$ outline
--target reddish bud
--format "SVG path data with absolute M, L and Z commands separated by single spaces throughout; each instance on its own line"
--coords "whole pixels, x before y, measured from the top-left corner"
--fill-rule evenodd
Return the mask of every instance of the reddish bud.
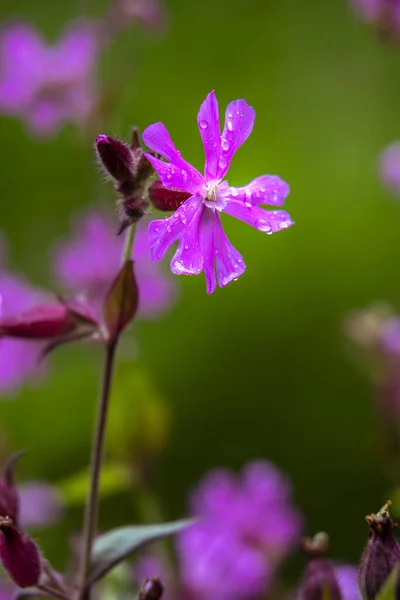
M 164 187 L 160 182 L 156 181 L 151 184 L 148 190 L 149 198 L 154 207 L 162 211 L 174 211 L 182 205 L 192 194 L 183 191 L 175 190 L 171 190 Z
M 341 594 L 332 564 L 325 558 L 328 548 L 328 536 L 324 533 L 319 533 L 312 539 L 304 539 L 302 542 L 302 550 L 310 559 L 304 574 L 299 591 L 299 600 L 322 600 L 327 597 L 331 600 L 341 600 Z
M 91 316 L 89 309 L 79 303 L 60 300 L 60 303 L 45 305 L 34 307 L 14 317 L 0 319 L 0 336 L 36 340 L 50 340 L 70 335 L 80 328 L 85 327 L 91 330 L 95 329 L 97 325 Z
M 134 162 L 132 153 L 128 146 L 117 140 L 105 135 L 99 135 L 96 141 L 96 148 L 98 156 L 106 172 L 118 182 L 128 182 L 132 180 L 134 176 Z
M 377 514 L 366 515 L 366 520 L 369 527 L 369 536 L 361 559 L 359 573 L 359 584 L 360 590 L 363 600 L 374 600 L 379 593 L 396 564 L 400 561 L 400 547 L 394 536 L 394 530 L 398 525 L 391 520 L 388 508 L 391 502 L 387 502 Z M 400 597 L 399 582 L 396 591 L 396 598 Z
M 158 577 L 152 577 L 147 579 L 141 588 L 139 596 L 139 600 L 160 600 L 163 594 L 164 587 L 161 581 Z
M 138 289 L 133 270 L 133 262 L 127 259 L 111 286 L 107 294 L 103 307 L 103 315 L 108 334 L 109 341 L 114 341 L 125 327 L 132 321 L 136 313 L 138 306 Z
M 34 541 L 24 532 L 13 526 L 12 520 L 8 517 L 4 518 L 0 517 L 0 559 L 4 568 L 18 587 L 24 588 L 37 585 L 41 574 L 42 560 L 39 550 Z

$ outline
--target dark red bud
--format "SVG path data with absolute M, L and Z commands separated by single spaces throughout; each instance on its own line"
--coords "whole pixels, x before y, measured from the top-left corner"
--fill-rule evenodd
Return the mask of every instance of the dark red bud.
M 40 552 L 34 541 L 24 532 L 13 526 L 11 519 L 2 519 L 0 516 L 0 558 L 4 568 L 18 587 L 24 588 L 34 586 L 38 584 L 41 573 L 42 561 Z
M 374 600 L 382 588 L 393 569 L 400 560 L 400 547 L 394 536 L 394 530 L 397 526 L 390 517 L 388 509 L 390 502 L 387 502 L 377 514 L 366 515 L 366 520 L 369 527 L 369 536 L 361 559 L 359 573 L 359 584 L 360 590 L 363 600 Z M 396 593 L 396 598 L 400 598 L 400 590 L 398 583 Z
M 0 319 L 0 335 L 9 337 L 31 339 L 50 339 L 70 332 L 75 325 L 75 320 L 72 314 L 68 311 L 66 307 L 60 304 L 50 304 L 35 307 L 24 312 L 14 317 Z
M 127 260 L 114 280 L 107 294 L 103 307 L 103 317 L 107 329 L 109 341 L 114 341 L 125 327 L 132 321 L 136 313 L 138 305 L 138 289 L 133 270 L 133 261 Z
M 171 190 L 164 187 L 160 182 L 156 181 L 151 184 L 148 191 L 149 198 L 154 207 L 159 210 L 168 212 L 170 211 L 174 211 L 182 205 L 191 195 L 190 193 L 179 190 Z
M 99 135 L 96 141 L 96 148 L 98 156 L 106 172 L 118 182 L 122 182 L 131 181 L 134 176 L 134 162 L 132 153 L 128 146 L 118 140 L 117 140 L 105 135 Z
M 332 564 L 324 557 L 328 551 L 328 537 L 326 533 L 322 532 L 315 535 L 312 539 L 306 538 L 302 540 L 301 547 L 303 551 L 310 559 L 305 571 L 299 590 L 299 600 L 322 600 L 327 597 L 330 600 L 341 600 L 341 594 Z
M 139 596 L 139 600 L 159 600 L 163 596 L 164 587 L 158 577 L 152 577 L 147 579 L 141 589 Z

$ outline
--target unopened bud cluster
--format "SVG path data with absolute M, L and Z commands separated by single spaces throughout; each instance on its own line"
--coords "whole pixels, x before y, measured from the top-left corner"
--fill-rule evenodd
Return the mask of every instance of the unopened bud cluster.
M 119 233 L 143 217 L 147 210 L 150 202 L 156 209 L 167 212 L 174 211 L 178 208 L 189 198 L 190 194 L 181 190 L 173 190 L 165 188 L 159 181 L 155 181 L 149 185 L 149 180 L 154 175 L 154 170 L 141 147 L 138 129 L 134 128 L 132 134 L 132 140 L 130 146 L 118 140 L 105 135 L 99 135 L 96 142 L 96 148 L 99 159 L 107 174 L 113 178 L 116 183 L 115 190 L 120 198 L 120 218 L 118 232 Z M 154 152 L 149 153 L 156 156 Z
M 120 141 L 105 135 L 99 135 L 96 142 L 96 148 L 99 159 L 105 170 L 116 182 L 115 189 L 120 198 L 120 204 L 121 212 L 118 233 L 122 232 L 125 228 L 139 220 L 146 212 L 148 207 L 147 190 L 149 179 L 154 172 L 153 168 L 145 156 L 141 145 L 138 130 L 134 127 L 130 147 Z

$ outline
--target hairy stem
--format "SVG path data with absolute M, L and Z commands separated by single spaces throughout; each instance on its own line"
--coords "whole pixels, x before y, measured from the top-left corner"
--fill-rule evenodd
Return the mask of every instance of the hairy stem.
M 136 222 L 127 228 L 125 238 L 124 246 L 122 254 L 121 261 L 122 265 L 131 258 L 132 251 L 134 240 L 136 228 Z
M 97 416 L 94 432 L 90 465 L 90 485 L 85 509 L 82 550 L 82 567 L 80 583 L 80 589 L 83 590 L 89 573 L 93 541 L 96 532 L 98 520 L 99 486 L 103 454 L 107 416 L 111 385 L 116 353 L 117 341 L 107 345 L 103 372 L 101 389 L 98 407 Z

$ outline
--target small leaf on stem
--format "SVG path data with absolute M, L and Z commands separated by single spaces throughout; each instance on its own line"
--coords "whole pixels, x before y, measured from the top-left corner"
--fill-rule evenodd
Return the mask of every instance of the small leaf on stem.
M 121 527 L 110 531 L 98 537 L 94 542 L 91 569 L 87 585 L 91 585 L 103 577 L 111 570 L 133 553 L 138 550 L 147 545 L 170 535 L 176 534 L 194 523 L 196 519 L 187 519 L 169 523 L 150 525 Z

